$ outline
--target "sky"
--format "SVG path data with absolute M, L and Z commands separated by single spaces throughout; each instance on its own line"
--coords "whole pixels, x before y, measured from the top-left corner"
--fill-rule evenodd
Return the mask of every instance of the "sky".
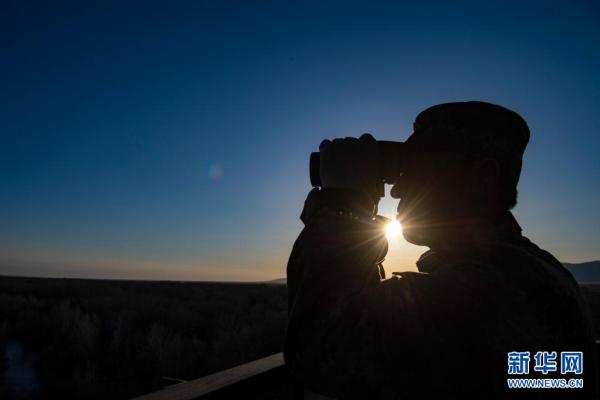
M 404 140 L 410 135 L 415 115 L 431 105 L 451 101 L 480 100 L 499 104 L 518 112 L 529 123 L 531 139 L 524 158 L 516 215 L 527 237 L 565 262 L 600 260 L 600 164 L 600 6 L 594 1 L 456 1 L 440 2 L 270 1 L 34 2 L 4 2 L 0 10 L 0 74 L 0 274 L 9 275 L 138 279 L 256 281 L 283 277 L 292 244 L 302 228 L 299 215 L 310 187 L 307 159 L 324 138 L 356 136 L 368 131 L 381 140 Z M 395 239 L 384 264 L 387 271 L 415 270 L 415 261 L 426 249 Z M 381 214 L 392 217 L 397 203 L 387 195 L 380 205 Z

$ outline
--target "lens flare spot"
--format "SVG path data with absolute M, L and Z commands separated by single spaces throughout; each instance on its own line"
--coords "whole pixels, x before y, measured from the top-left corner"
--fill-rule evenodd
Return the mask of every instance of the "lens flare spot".
M 402 228 L 400 223 L 396 220 L 391 220 L 386 226 L 386 238 L 391 239 L 399 237 L 402 231 Z
M 223 167 L 219 164 L 211 164 L 209 167 L 208 175 L 211 180 L 216 181 L 220 179 L 222 177 L 223 173 Z

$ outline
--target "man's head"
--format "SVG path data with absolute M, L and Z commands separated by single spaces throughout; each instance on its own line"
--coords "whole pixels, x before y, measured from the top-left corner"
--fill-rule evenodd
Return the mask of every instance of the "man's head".
M 403 173 L 392 190 L 392 196 L 401 199 L 398 209 L 400 221 L 403 225 L 405 238 L 412 243 L 426 245 L 443 239 L 458 226 L 492 218 L 512 208 L 516 204 L 517 186 L 521 170 L 522 156 L 529 139 L 529 130 L 525 121 L 516 113 L 498 105 L 481 102 L 460 102 L 435 105 L 418 114 L 414 124 L 414 132 L 405 143 L 409 153 Z

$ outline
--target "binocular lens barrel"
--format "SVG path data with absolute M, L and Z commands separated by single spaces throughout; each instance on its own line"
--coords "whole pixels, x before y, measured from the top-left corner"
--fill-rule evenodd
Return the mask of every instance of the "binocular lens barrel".
M 394 182 L 396 178 L 401 175 L 403 168 L 402 164 L 404 144 L 403 142 L 387 141 L 377 141 L 379 156 L 379 175 L 378 180 L 382 183 L 386 183 L 390 184 Z M 320 175 L 320 152 L 314 152 L 310 154 L 309 168 L 310 180 L 313 187 L 322 187 Z

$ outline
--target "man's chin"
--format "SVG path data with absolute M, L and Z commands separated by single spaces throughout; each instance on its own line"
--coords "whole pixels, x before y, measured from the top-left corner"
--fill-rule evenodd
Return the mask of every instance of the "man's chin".
M 419 245 L 426 245 L 427 243 L 426 239 L 427 235 L 422 231 L 424 230 L 417 227 L 407 227 L 403 225 L 402 231 L 404 239 L 408 242 L 412 244 Z

